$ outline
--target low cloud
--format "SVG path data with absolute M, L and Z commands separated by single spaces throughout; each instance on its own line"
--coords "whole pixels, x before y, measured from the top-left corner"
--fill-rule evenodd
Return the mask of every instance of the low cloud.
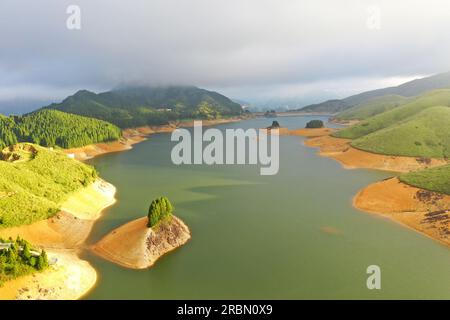
M 141 0 L 125 1 L 97 0 L 58 1 L 46 0 L 32 2 L 21 0 L 3 0 L 0 5 L 0 31 L 2 42 L 0 53 L 0 101 L 27 94 L 31 99 L 46 96 L 58 100 L 76 88 L 104 90 L 123 84 L 192 84 L 225 92 L 236 98 L 258 101 L 277 96 L 298 96 L 308 102 L 325 98 L 343 96 L 376 87 L 383 84 L 413 77 L 450 70 L 450 41 L 448 12 L 449 4 L 445 1 L 370 1 L 230 0 L 226 1 L 212 0 Z M 71 3 L 81 7 L 81 30 L 67 30 L 66 25 L 66 9 Z M 370 5 L 380 9 L 379 28 L 371 28 L 367 23 Z

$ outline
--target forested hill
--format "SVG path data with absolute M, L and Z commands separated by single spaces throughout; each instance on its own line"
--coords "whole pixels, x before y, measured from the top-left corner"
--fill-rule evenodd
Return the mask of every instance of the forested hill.
M 70 113 L 92 117 L 113 123 L 122 128 L 137 127 L 141 126 L 165 124 L 169 121 L 190 118 L 212 119 L 222 116 L 232 116 L 241 114 L 242 106 L 219 93 L 191 86 L 170 86 L 168 87 L 127 87 L 97 94 L 86 90 L 82 90 L 67 98 L 60 103 L 55 103 L 45 108 L 55 109 Z
M 22 116 L 14 116 L 6 117 L 0 114 L 0 149 L 21 142 L 30 142 L 44 146 L 49 147 L 57 146 L 65 148 L 69 148 L 82 146 L 94 143 L 116 140 L 121 137 L 121 130 L 113 124 L 96 119 L 75 115 L 54 110 L 41 110 Z

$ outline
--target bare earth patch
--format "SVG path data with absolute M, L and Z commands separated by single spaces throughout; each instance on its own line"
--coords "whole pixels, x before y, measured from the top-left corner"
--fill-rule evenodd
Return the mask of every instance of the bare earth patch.
M 290 130 L 289 135 L 293 135 L 302 136 L 310 138 L 315 137 L 327 136 L 331 134 L 336 131 L 336 129 L 328 128 L 311 128 L 305 129 L 307 128 L 304 128 L 300 129 Z
M 372 213 L 383 215 L 412 228 L 426 235 L 447 245 L 450 245 L 450 196 L 413 187 L 399 181 L 397 177 L 372 184 L 360 191 L 355 197 L 353 202 L 355 207 L 361 210 Z
M 362 168 L 382 170 L 386 171 L 407 172 L 439 166 L 447 164 L 447 161 L 443 159 L 426 159 L 413 157 L 391 156 L 371 153 L 353 148 L 350 144 L 351 140 L 347 139 L 337 138 L 325 134 L 321 136 L 317 136 L 305 135 L 310 138 L 303 143 L 307 146 L 319 148 L 319 155 L 332 158 L 342 164 L 344 168 L 349 169 Z

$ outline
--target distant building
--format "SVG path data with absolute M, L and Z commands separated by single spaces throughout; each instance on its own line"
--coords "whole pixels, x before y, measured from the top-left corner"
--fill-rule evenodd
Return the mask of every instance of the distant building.
M 0 250 L 4 250 L 9 249 L 12 245 L 12 243 L 0 243 Z

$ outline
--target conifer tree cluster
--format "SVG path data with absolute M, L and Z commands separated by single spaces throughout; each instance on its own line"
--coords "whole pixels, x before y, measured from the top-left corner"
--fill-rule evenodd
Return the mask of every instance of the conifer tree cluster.
M 0 149 L 10 146 L 19 142 L 28 142 L 37 144 L 47 147 L 53 147 L 58 146 L 64 148 L 73 148 L 95 143 L 117 140 L 121 137 L 121 130 L 113 124 L 100 120 L 62 112 L 61 111 L 44 109 L 37 112 L 21 116 L 9 116 L 11 117 L 0 116 Z
M 148 217 L 148 222 L 147 227 L 151 228 L 152 227 L 158 224 L 158 222 L 172 215 L 173 209 L 174 209 L 168 198 L 164 197 L 160 197 L 152 201 L 152 202 L 149 208 Z
M 44 249 L 41 251 L 33 248 L 31 244 L 25 240 L 20 238 L 14 240 L 10 239 L 6 241 L 0 238 L 0 283 L 16 278 L 20 276 L 43 270 L 49 266 L 47 255 Z

